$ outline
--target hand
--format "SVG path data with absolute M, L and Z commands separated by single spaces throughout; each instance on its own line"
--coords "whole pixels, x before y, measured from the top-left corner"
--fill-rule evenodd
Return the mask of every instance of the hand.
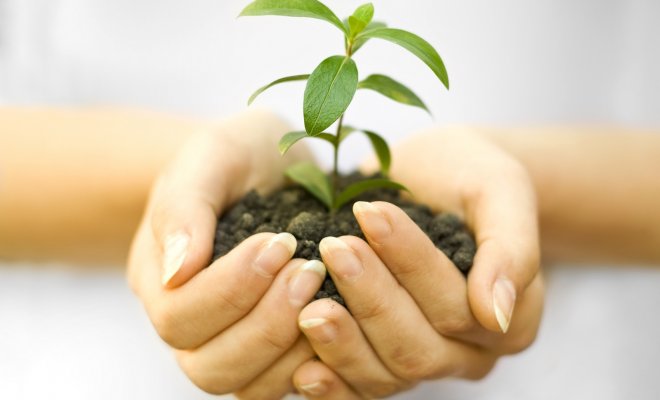
M 400 209 L 388 203 L 357 203 L 353 209 L 369 244 L 355 237 L 325 238 L 320 246 L 323 260 L 353 314 L 325 299 L 306 306 L 300 315 L 299 324 L 322 362 L 308 361 L 295 372 L 294 380 L 299 391 L 314 399 L 381 397 L 405 390 L 423 380 L 452 376 L 477 379 L 488 373 L 499 356 L 521 351 L 533 342 L 540 322 L 543 300 L 543 288 L 539 267 L 539 250 L 534 193 L 529 178 L 518 163 L 489 142 L 472 132 L 462 131 L 449 134 L 430 133 L 414 137 L 395 150 L 392 177 L 410 188 L 417 201 L 431 206 L 434 211 L 450 211 L 462 217 L 475 234 L 478 248 L 473 267 L 466 280 L 452 263 Z
M 217 217 L 223 209 L 253 187 L 266 190 L 282 183 L 282 172 L 288 162 L 307 156 L 301 147 L 283 161 L 277 150 L 276 142 L 287 127 L 270 115 L 252 112 L 214 129 L 194 135 L 171 165 L 160 177 L 153 188 L 147 209 L 132 246 L 128 268 L 128 282 L 142 301 L 158 333 L 175 351 L 178 362 L 191 380 L 204 390 L 216 394 L 234 392 L 245 398 L 278 398 L 292 390 L 292 374 L 296 367 L 313 357 L 313 352 L 297 326 L 297 316 L 321 285 L 326 270 L 322 263 L 290 259 L 297 246 L 293 235 L 264 233 L 252 236 L 207 268 L 211 257 Z

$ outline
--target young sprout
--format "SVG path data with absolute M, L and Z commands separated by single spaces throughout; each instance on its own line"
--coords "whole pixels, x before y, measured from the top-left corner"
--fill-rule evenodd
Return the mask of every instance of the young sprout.
M 438 53 L 428 42 L 416 35 L 405 30 L 390 28 L 384 23 L 373 21 L 374 9 L 372 2 L 362 5 L 343 22 L 324 4 L 316 0 L 255 0 L 242 11 L 240 16 L 253 16 L 272 15 L 313 18 L 329 22 L 341 31 L 344 37 L 345 54 L 331 56 L 322 61 L 312 73 L 285 77 L 274 81 L 258 89 L 248 100 L 249 105 L 263 92 L 273 86 L 287 82 L 307 80 L 304 96 L 303 111 L 305 130 L 286 133 L 279 142 L 279 151 L 284 155 L 292 145 L 304 138 L 314 138 L 328 141 L 334 148 L 333 170 L 330 178 L 313 163 L 303 163 L 292 166 L 285 174 L 300 184 L 327 206 L 332 213 L 355 197 L 366 191 L 378 188 L 406 189 L 402 185 L 387 179 L 391 160 L 390 150 L 385 140 L 377 133 L 344 125 L 343 117 L 358 89 L 372 90 L 400 103 L 430 111 L 416 94 L 404 85 L 385 75 L 373 74 L 359 82 L 357 66 L 352 56 L 371 39 L 382 39 L 401 46 L 422 60 L 448 89 L 449 85 L 447 71 Z M 340 146 L 345 139 L 354 132 L 362 132 L 370 141 L 379 160 L 381 172 L 385 178 L 364 180 L 350 185 L 340 192 L 338 186 L 338 157 Z M 337 121 L 336 133 L 323 132 Z

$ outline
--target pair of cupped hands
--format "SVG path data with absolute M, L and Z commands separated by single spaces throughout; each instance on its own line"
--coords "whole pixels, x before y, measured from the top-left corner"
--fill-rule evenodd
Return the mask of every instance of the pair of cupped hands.
M 496 146 L 470 129 L 431 130 L 413 136 L 393 149 L 392 178 L 406 185 L 418 200 L 434 209 L 458 214 L 474 233 L 479 248 L 467 280 L 400 208 L 384 202 L 358 203 L 352 208 L 367 241 L 351 236 L 324 239 L 320 245 L 323 262 L 291 258 L 297 243 L 289 233 L 260 233 L 251 237 L 210 265 L 217 217 L 251 188 L 272 189 L 283 184 L 283 170 L 289 164 L 307 156 L 302 148 L 282 159 L 277 151 L 277 141 L 287 128 L 276 116 L 262 112 L 250 112 L 192 137 L 154 184 L 144 217 L 133 242 L 128 267 L 128 281 L 143 303 L 160 337 L 173 348 L 181 368 L 196 385 L 210 393 L 232 393 L 242 399 L 277 399 L 294 390 L 310 399 L 355 399 L 382 397 L 410 389 L 421 381 L 453 376 L 476 380 L 487 374 L 500 356 L 521 351 L 533 342 L 539 325 L 543 304 L 543 287 L 539 266 L 539 250 L 535 195 L 525 168 Z M 331 275 L 351 312 L 329 299 L 312 301 L 327 272 Z

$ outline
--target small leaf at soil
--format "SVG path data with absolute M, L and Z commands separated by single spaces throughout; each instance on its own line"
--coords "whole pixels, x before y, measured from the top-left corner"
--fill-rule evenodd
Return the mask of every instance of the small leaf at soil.
M 343 142 L 349 135 L 359 130 L 349 125 L 343 125 L 341 130 L 339 134 L 339 143 Z
M 400 103 L 418 107 L 425 110 L 431 114 L 429 110 L 423 102 L 414 92 L 404 85 L 397 81 L 387 76 L 378 74 L 374 74 L 369 76 L 358 84 L 358 89 L 367 89 L 375 91 L 391 99 Z
M 330 182 L 325 173 L 312 163 L 300 163 L 290 167 L 286 171 L 287 176 L 304 187 L 330 209 L 332 205 L 332 191 Z
M 331 56 L 323 61 L 312 73 L 308 80 L 304 96 L 303 106 L 305 129 L 309 135 L 317 135 L 334 123 L 343 114 L 350 104 L 357 89 L 358 77 L 357 67 L 353 59 L 343 56 Z
M 346 35 L 348 34 L 347 30 L 338 17 L 326 6 L 322 3 L 316 0 L 255 0 L 243 9 L 239 16 L 254 16 L 273 15 L 295 17 L 303 17 L 319 19 L 329 22 L 338 28 Z
M 391 153 L 388 144 L 382 136 L 372 131 L 358 129 L 348 125 L 344 125 L 340 133 L 339 138 L 340 143 L 344 140 L 351 134 L 355 132 L 363 132 L 368 137 L 377 156 L 381 167 L 381 173 L 384 175 L 388 175 L 391 164 Z
M 292 146 L 300 140 L 307 137 L 315 138 L 324 140 L 330 143 L 330 144 L 334 144 L 335 140 L 335 136 L 331 134 L 327 133 L 322 133 L 315 136 L 310 136 L 304 131 L 294 131 L 286 134 L 281 138 L 278 144 L 278 147 L 281 155 L 285 155 Z
M 379 38 L 397 44 L 406 49 L 422 60 L 437 76 L 447 89 L 449 89 L 449 83 L 447 71 L 442 60 L 436 50 L 426 41 L 420 37 L 410 32 L 401 29 L 385 28 L 378 28 L 374 29 L 368 29 L 361 33 L 357 38 Z
M 291 146 L 300 140 L 308 136 L 305 131 L 293 131 L 295 132 L 290 132 L 284 135 L 280 140 L 278 144 L 278 147 L 281 155 L 285 155 L 288 150 L 289 150 Z
M 308 79 L 310 75 L 306 74 L 304 75 L 298 75 L 290 76 L 278 79 L 260 88 L 251 95 L 248 101 L 248 105 L 251 105 L 254 100 L 262 93 L 273 86 L 283 83 L 288 82 L 304 80 Z
M 391 164 L 391 153 L 388 145 L 386 141 L 379 135 L 372 131 L 362 130 L 368 137 L 378 157 L 381 168 L 381 173 L 386 176 L 388 175 Z
M 385 188 L 408 191 L 408 189 L 403 185 L 388 179 L 371 179 L 369 180 L 365 180 L 349 185 L 346 189 L 341 192 L 335 201 L 334 208 L 338 209 L 348 202 L 352 199 L 367 191 L 379 188 Z

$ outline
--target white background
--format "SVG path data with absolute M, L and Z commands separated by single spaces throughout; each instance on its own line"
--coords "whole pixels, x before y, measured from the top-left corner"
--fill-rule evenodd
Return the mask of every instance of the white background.
M 369 93 L 360 93 L 346 117 L 351 123 L 376 130 L 393 140 L 431 123 L 599 123 L 660 126 L 660 2 L 654 0 L 375 1 L 376 15 L 394 26 L 412 30 L 436 45 L 449 70 L 451 89 L 448 93 L 420 61 L 390 43 L 371 41 L 356 57 L 361 76 L 377 72 L 390 74 L 409 85 L 425 100 L 435 115 L 434 122 L 421 111 L 396 105 Z M 0 103 L 68 105 L 120 104 L 209 117 L 224 116 L 244 109 L 247 96 L 257 87 L 280 76 L 310 72 L 324 57 L 343 50 L 338 30 L 325 22 L 279 18 L 235 18 L 247 1 L 188 0 L 0 0 Z M 0 266 L 0 399 L 181 399 L 207 398 L 187 381 L 150 326 L 119 272 L 8 264 Z M 656 311 L 660 305 L 660 271 L 630 267 L 609 269 L 560 267 L 550 271 L 546 316 L 537 344 L 522 355 L 504 359 L 483 383 L 445 382 L 421 387 L 414 398 L 479 399 L 650 399 L 660 397 L 658 371 L 660 324 Z M 302 82 L 265 93 L 257 102 L 284 114 L 294 126 L 302 126 Z M 365 155 L 358 138 L 347 155 L 344 167 L 349 168 Z M 350 13 L 360 2 L 326 1 L 341 16 Z

